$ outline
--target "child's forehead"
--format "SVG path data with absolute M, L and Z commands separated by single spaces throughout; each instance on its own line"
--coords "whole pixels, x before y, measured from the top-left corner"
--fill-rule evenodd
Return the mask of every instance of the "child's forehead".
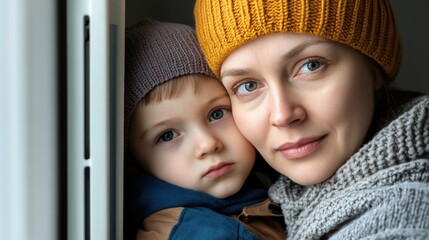
M 163 101 L 174 99 L 183 95 L 184 94 L 190 94 L 197 95 L 201 93 L 202 89 L 206 88 L 208 82 L 210 82 L 210 86 L 216 85 L 223 86 L 220 81 L 210 76 L 199 74 L 190 74 L 174 78 L 156 86 L 143 97 L 141 101 L 143 105 L 162 102 Z
M 215 109 L 222 108 L 230 106 L 230 100 L 228 95 L 222 85 L 216 80 L 211 80 L 201 86 L 196 93 L 191 87 L 184 88 L 181 94 L 159 101 L 147 103 L 141 101 L 134 111 L 134 120 L 142 123 L 142 128 L 152 128 L 151 126 L 161 123 L 168 123 L 173 124 L 173 122 L 177 124 L 195 120 L 199 121 L 207 119 L 207 116 Z

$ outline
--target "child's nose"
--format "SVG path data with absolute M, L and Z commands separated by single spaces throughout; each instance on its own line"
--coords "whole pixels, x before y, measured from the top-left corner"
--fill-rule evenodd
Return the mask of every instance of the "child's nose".
M 213 153 L 219 152 L 223 147 L 223 146 L 222 142 L 217 139 L 214 135 L 209 132 L 204 132 L 199 134 L 198 138 L 196 138 L 195 147 L 195 157 L 198 159 L 203 159 L 207 156 Z

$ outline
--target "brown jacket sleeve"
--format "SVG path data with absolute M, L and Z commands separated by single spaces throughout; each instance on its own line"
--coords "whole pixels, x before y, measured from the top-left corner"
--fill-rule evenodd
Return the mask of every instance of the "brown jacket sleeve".
M 181 206 L 176 208 L 172 208 L 163 210 L 155 213 L 149 216 L 143 220 L 142 228 L 139 229 L 137 233 L 137 240 L 164 240 L 168 238 L 172 229 L 177 222 L 183 209 Z
M 283 240 L 287 238 L 287 236 L 284 223 L 284 219 L 279 206 L 273 202 L 269 198 L 264 201 L 260 203 L 250 206 L 244 208 L 240 215 L 231 216 L 236 219 L 245 225 L 247 229 L 253 232 L 258 235 L 261 240 Z

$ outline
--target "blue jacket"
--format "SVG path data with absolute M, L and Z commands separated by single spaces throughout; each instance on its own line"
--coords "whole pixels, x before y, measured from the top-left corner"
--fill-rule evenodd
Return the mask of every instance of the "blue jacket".
M 231 215 L 239 215 L 245 207 L 250 206 L 264 202 L 267 198 L 267 189 L 263 187 L 255 177 L 249 177 L 242 189 L 236 194 L 228 198 L 222 199 L 215 198 L 207 194 L 179 187 L 166 182 L 146 174 L 142 174 L 137 181 L 136 189 L 137 193 L 134 210 L 137 223 L 141 225 L 146 218 L 156 213 L 171 209 L 178 209 L 177 213 L 177 220 L 171 230 L 168 239 L 178 240 L 183 239 L 189 240 L 196 239 L 241 239 L 246 240 L 259 239 L 257 235 L 251 231 L 242 223 L 231 217 Z M 284 236 L 284 229 L 279 225 L 275 225 L 281 236 Z M 282 223 L 282 217 L 278 218 Z M 281 216 L 278 213 L 274 216 Z M 139 226 L 144 229 L 145 226 Z

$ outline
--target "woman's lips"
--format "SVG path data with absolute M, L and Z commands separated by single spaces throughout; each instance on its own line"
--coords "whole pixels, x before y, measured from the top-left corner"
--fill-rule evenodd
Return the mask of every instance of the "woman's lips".
M 205 178 L 214 179 L 227 173 L 231 170 L 232 170 L 232 166 L 233 164 L 222 163 L 215 166 L 209 168 L 209 170 L 202 176 Z
M 284 157 L 291 160 L 303 158 L 309 155 L 315 151 L 316 150 L 317 150 L 322 141 L 325 139 L 326 135 L 321 136 L 309 138 L 300 139 L 299 141 L 292 143 L 288 143 L 284 144 L 277 149 L 277 150 L 281 152 Z

